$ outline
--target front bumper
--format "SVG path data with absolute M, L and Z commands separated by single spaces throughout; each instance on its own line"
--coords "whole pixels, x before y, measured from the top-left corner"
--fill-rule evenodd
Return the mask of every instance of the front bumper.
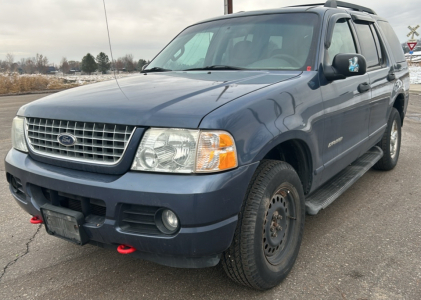
M 249 183 L 258 163 L 240 167 L 224 173 L 201 175 L 157 174 L 151 173 L 129 172 L 121 176 L 91 173 L 54 166 L 35 161 L 28 155 L 12 149 L 5 158 L 6 173 L 9 180 L 13 176 L 19 179 L 22 187 L 22 193 L 15 193 L 15 189 L 10 189 L 18 204 L 31 215 L 40 217 L 40 206 L 46 201 L 38 189 L 43 188 L 83 197 L 103 200 L 106 206 L 106 211 L 103 221 L 99 224 L 85 223 L 84 227 L 92 243 L 99 245 L 115 247 L 121 244 L 129 245 L 137 249 L 136 255 L 166 265 L 186 267 L 199 267 L 215 265 L 219 260 L 219 255 L 229 247 L 233 237 L 242 203 Z M 131 204 L 168 208 L 177 214 L 182 228 L 174 235 L 154 235 L 126 232 L 119 225 L 118 221 L 122 212 L 121 206 Z

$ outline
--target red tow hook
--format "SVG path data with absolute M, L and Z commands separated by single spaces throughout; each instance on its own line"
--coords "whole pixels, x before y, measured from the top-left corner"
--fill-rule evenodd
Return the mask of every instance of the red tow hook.
M 121 254 L 130 254 L 136 251 L 136 249 L 134 247 L 125 245 L 120 245 L 117 247 L 117 251 Z
M 44 222 L 37 216 L 35 216 L 31 218 L 30 221 L 31 224 L 40 224 Z

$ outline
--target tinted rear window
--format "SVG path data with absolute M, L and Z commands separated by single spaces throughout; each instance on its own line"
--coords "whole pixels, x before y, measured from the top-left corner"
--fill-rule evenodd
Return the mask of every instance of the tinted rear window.
M 403 50 L 398 38 L 396 34 L 391 26 L 388 22 L 382 21 L 378 21 L 378 25 L 379 25 L 387 40 L 388 44 L 389 44 L 396 62 L 401 62 L 405 61 L 405 58 Z

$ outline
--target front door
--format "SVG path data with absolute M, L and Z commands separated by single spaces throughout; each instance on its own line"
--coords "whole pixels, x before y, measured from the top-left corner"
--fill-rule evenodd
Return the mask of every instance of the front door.
M 369 107 L 371 96 L 371 89 L 364 92 L 359 92 L 359 86 L 362 84 L 369 84 L 369 76 L 367 74 L 359 76 L 351 77 L 343 80 L 337 80 L 326 84 L 321 87 L 324 105 L 325 117 L 324 131 L 323 158 L 324 164 L 323 181 L 327 180 L 339 172 L 365 152 L 367 147 L 368 139 Z M 331 45 L 325 52 L 324 64 L 332 64 L 334 57 L 340 53 L 358 53 L 358 46 L 349 19 L 344 18 L 337 21 L 334 28 Z

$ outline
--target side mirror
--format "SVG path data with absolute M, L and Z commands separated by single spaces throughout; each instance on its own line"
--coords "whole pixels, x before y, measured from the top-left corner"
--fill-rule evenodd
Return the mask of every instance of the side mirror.
M 331 81 L 343 79 L 354 76 L 362 75 L 366 74 L 367 65 L 364 56 L 357 54 L 337 54 L 334 58 L 331 66 L 326 66 L 324 69 L 324 73 L 327 79 Z
M 147 64 L 146 64 L 142 66 L 141 71 L 141 72 L 145 71 L 143 70 L 149 65 Z

